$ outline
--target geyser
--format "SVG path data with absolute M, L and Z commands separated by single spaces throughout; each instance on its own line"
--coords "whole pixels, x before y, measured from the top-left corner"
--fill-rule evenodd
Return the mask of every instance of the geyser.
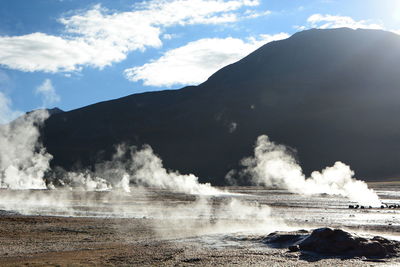
M 8 189 L 53 189 L 57 186 L 75 188 L 88 191 L 120 189 L 130 192 L 129 186 L 131 182 L 139 186 L 148 186 L 183 193 L 205 195 L 216 195 L 226 193 L 213 187 L 209 184 L 201 184 L 194 174 L 183 175 L 175 171 L 169 171 L 164 168 L 161 159 L 155 155 L 151 147 L 146 144 L 140 151 L 135 147 L 127 147 L 123 145 L 116 146 L 116 152 L 111 160 L 97 164 L 94 171 L 84 170 L 77 172 L 67 172 L 58 168 L 52 171 L 45 177 L 46 172 L 50 171 L 49 163 L 52 157 L 45 149 L 40 141 L 40 135 L 39 128 L 49 116 L 47 110 L 37 110 L 20 117 L 8 124 L 0 125 L 0 144 L 1 148 L 0 157 L 0 187 Z
M 284 145 L 276 144 L 269 139 L 267 135 L 260 135 L 257 140 L 254 151 L 254 156 L 246 158 L 241 161 L 241 165 L 245 167 L 240 174 L 244 176 L 249 176 L 254 184 L 270 187 L 271 186 L 289 190 L 290 192 L 307 195 L 318 194 L 340 195 L 348 198 L 352 201 L 356 202 L 362 205 L 370 205 L 376 207 L 380 206 L 381 202 L 377 194 L 364 182 L 353 178 L 354 172 L 345 164 L 339 161 L 332 166 L 326 168 L 321 171 L 314 171 L 309 178 L 306 178 L 300 166 L 294 157 Z
M 10 123 L 6 124 L 0 126 L 0 145 L 1 149 L 0 158 L 0 187 L 11 189 L 45 189 L 46 185 L 43 179 L 44 174 L 49 168 L 49 162 L 52 157 L 43 147 L 38 141 L 40 134 L 38 128 L 44 121 L 49 116 L 47 110 L 37 110 L 18 118 Z

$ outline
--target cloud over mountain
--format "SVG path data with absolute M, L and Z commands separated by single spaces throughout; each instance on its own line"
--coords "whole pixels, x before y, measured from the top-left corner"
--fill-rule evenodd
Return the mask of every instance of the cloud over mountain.
M 159 58 L 143 65 L 124 70 L 126 78 L 132 81 L 143 81 L 144 85 L 153 86 L 165 86 L 193 84 L 198 84 L 205 81 L 210 75 L 219 69 L 242 58 L 262 45 L 272 41 L 280 40 L 289 37 L 285 32 L 273 35 L 260 35 L 259 38 L 250 38 L 246 41 L 235 38 L 207 38 L 198 40 L 168 51 Z
M 336 15 L 324 14 L 313 14 L 307 18 L 308 27 L 313 28 L 327 29 L 347 27 L 353 29 L 384 29 L 383 25 L 375 23 L 370 22 L 366 20 L 355 20 L 354 18 L 347 16 Z

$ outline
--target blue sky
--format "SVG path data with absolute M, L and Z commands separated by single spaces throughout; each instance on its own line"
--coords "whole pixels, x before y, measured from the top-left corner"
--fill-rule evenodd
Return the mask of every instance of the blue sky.
M 235 62 L 267 42 L 286 38 L 298 31 L 311 28 L 331 28 L 342 27 L 384 29 L 400 33 L 400 1 L 396 0 L 243 0 L 153 0 L 145 1 L 123 0 L 0 0 L 0 123 L 8 121 L 23 112 L 43 107 L 59 107 L 65 111 L 102 101 L 140 92 L 180 88 L 186 85 L 202 83 L 210 75 L 225 65 Z

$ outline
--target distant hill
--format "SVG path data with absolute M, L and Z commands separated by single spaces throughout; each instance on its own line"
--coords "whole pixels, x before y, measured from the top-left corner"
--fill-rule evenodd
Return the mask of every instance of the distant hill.
M 330 30 L 309 30 L 297 33 L 287 39 L 266 44 L 238 62 L 222 68 L 201 85 L 186 87 L 182 89 L 136 94 L 110 101 L 103 102 L 67 112 L 52 115 L 46 122 L 43 134 L 45 146 L 54 157 L 52 165 L 69 169 L 92 165 L 96 162 L 110 157 L 114 145 L 123 142 L 134 145 L 149 144 L 162 159 L 167 168 L 198 175 L 203 182 L 207 181 L 216 184 L 222 184 L 226 173 L 237 166 L 242 157 L 252 155 L 257 135 L 266 134 L 274 141 L 297 149 L 299 161 L 307 173 L 328 166 L 339 160 L 351 165 L 360 179 L 375 179 L 400 176 L 400 36 L 393 33 L 376 30 L 353 30 L 344 28 Z

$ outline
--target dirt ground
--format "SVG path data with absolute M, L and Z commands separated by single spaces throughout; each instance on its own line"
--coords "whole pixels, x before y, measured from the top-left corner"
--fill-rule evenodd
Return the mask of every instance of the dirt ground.
M 303 255 L 298 252 L 291 253 L 284 249 L 273 249 L 261 246 L 236 245 L 218 248 L 208 246 L 190 239 L 174 238 L 160 238 L 154 230 L 155 223 L 147 219 L 119 219 L 29 216 L 7 214 L 0 216 L 0 266 L 189 266 L 193 265 L 208 266 L 308 266 L 391 266 L 400 265 L 400 261 L 396 259 L 386 260 L 323 258 L 313 255 Z

